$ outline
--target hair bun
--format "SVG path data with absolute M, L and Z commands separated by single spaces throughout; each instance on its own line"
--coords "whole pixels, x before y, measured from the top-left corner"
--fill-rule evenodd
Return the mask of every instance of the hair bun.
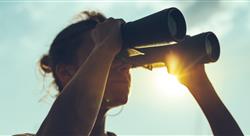
M 51 65 L 50 61 L 51 63 L 50 58 L 48 55 L 44 55 L 40 60 L 40 67 L 44 73 L 51 73 L 52 72 Z
M 83 11 L 81 12 L 74 17 L 73 18 L 72 22 L 73 24 L 76 23 L 83 21 L 92 20 L 98 23 L 102 23 L 103 22 L 107 19 L 102 13 L 95 11 Z

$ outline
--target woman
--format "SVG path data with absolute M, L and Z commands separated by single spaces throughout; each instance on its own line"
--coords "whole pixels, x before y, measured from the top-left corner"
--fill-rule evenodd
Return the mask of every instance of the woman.
M 53 42 L 49 51 L 48 55 L 43 56 L 41 60 L 41 67 L 46 74 L 52 72 L 55 82 L 58 87 L 59 94 L 48 114 L 37 133 L 37 135 L 86 135 L 103 136 L 107 135 L 111 136 L 116 134 L 109 132 L 105 133 L 105 115 L 109 109 L 125 104 L 128 98 L 130 83 L 130 77 L 129 70 L 131 66 L 120 60 L 117 56 L 121 49 L 122 45 L 122 41 L 120 33 L 120 25 L 124 23 L 122 19 L 105 18 L 102 14 L 95 12 L 84 12 L 87 18 L 67 27 L 59 33 Z M 220 100 L 214 90 L 206 75 L 203 65 L 197 65 L 191 69 L 182 73 L 181 82 L 186 85 L 199 104 L 207 118 L 215 135 L 243 135 L 237 124 L 229 112 Z

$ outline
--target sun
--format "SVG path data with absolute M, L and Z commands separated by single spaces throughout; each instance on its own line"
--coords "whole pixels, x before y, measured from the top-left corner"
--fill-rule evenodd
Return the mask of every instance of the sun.
M 168 97 L 173 97 L 177 98 L 179 97 L 183 97 L 188 94 L 188 88 L 181 84 L 175 76 L 167 73 L 167 69 L 165 68 L 157 68 L 152 70 L 154 80 L 153 78 L 154 85 L 157 91 L 162 95 L 166 95 Z

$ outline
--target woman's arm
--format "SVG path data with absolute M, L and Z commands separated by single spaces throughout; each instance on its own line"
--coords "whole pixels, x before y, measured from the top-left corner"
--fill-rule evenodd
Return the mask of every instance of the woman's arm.
M 114 58 L 121 48 L 120 25 L 123 22 L 120 20 L 109 19 L 102 24 L 98 24 L 92 32 L 93 39 L 95 43 L 95 47 L 94 48 L 86 60 L 81 66 L 70 82 L 65 86 L 61 94 L 55 101 L 47 116 L 42 125 L 36 135 L 89 135 L 93 127 L 100 108 L 109 72 L 112 62 Z
M 216 93 L 205 72 L 204 65 L 197 65 L 191 70 L 185 73 L 186 75 L 180 78 L 180 81 L 187 86 L 194 97 L 198 103 L 206 117 L 209 123 L 214 135 L 235 135 L 239 136 L 243 134 L 241 130 L 236 122 L 217 94 Z

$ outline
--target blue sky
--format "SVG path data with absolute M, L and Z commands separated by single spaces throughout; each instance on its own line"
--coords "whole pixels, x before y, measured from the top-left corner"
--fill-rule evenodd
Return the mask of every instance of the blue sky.
M 1 64 L 0 73 L 0 88 L 1 92 L 0 99 L 0 135 L 8 135 L 27 132 L 35 133 L 46 115 L 53 101 L 51 97 L 39 101 L 46 93 L 49 89 L 53 94 L 53 87 L 49 86 L 51 80 L 50 76 L 44 79 L 38 71 L 37 67 L 37 63 L 39 59 L 48 49 L 54 37 L 60 30 L 71 22 L 74 15 L 83 10 L 97 10 L 102 12 L 109 17 L 122 18 L 126 21 L 132 21 L 166 8 L 175 7 L 181 10 L 185 17 L 187 24 L 187 34 L 194 35 L 203 32 L 212 31 L 218 36 L 221 47 L 221 55 L 218 62 L 206 65 L 207 72 L 217 92 L 223 101 L 237 121 L 244 133 L 250 135 L 250 89 L 249 85 L 250 69 L 250 54 L 249 56 L 250 42 L 250 3 L 246 1 L 198 1 L 192 0 L 183 2 L 168 2 L 136 1 L 104 2 L 100 1 L 96 2 L 56 2 L 42 1 L 38 2 L 24 1 L 7 2 L 0 1 L 0 60 Z M 166 93 L 155 85 L 156 76 L 159 70 L 150 71 L 140 68 L 132 69 L 132 86 L 128 104 L 124 106 L 122 112 L 116 116 L 108 116 L 107 129 L 121 135 L 142 135 L 149 134 L 153 135 L 160 134 L 164 135 L 175 134 L 212 134 L 207 121 L 192 96 L 188 93 L 181 95 L 173 95 L 173 93 Z M 110 112 L 111 115 L 119 112 L 121 108 L 117 108 Z

